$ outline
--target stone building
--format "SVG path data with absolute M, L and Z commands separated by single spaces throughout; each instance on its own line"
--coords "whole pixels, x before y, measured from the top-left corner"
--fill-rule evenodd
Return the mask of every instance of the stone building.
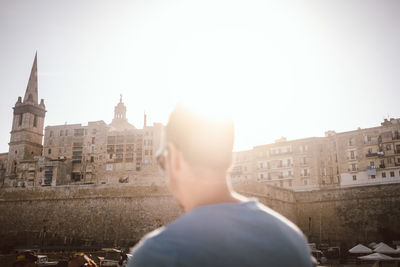
M 122 101 L 122 95 L 120 101 L 114 109 L 114 118 L 109 125 L 102 121 L 89 122 L 87 126 L 79 124 L 47 126 L 45 130 L 44 141 L 44 149 L 43 153 L 45 157 L 55 160 L 60 159 L 71 160 L 72 166 L 71 183 L 84 183 L 88 184 L 95 183 L 123 183 L 139 181 L 138 177 L 150 176 L 159 177 L 154 158 L 156 151 L 160 148 L 163 125 L 160 123 L 155 123 L 151 126 L 146 125 L 146 115 L 144 115 L 144 125 L 141 130 L 129 123 L 126 117 L 126 107 Z M 158 179 L 149 179 L 153 182 L 162 182 Z
M 284 138 L 279 139 L 275 143 L 257 146 L 248 151 L 235 152 L 233 166 L 230 171 L 230 177 L 234 180 L 244 180 L 244 177 L 274 186 L 289 188 L 297 191 L 365 185 L 396 183 L 400 182 L 400 119 L 385 119 L 381 126 L 340 133 L 329 131 L 325 133 L 325 137 L 315 137 L 288 141 Z M 244 167 L 249 165 L 249 161 L 242 160 L 244 152 L 248 159 L 252 158 L 252 168 Z M 244 168 L 253 170 L 249 173 L 243 174 Z
M 34 60 L 24 98 L 19 97 L 14 107 L 13 118 L 9 147 L 9 151 L 7 155 L 6 171 L 5 173 L 4 184 L 12 186 L 31 186 L 35 185 L 35 180 L 37 173 L 37 157 L 41 156 L 42 152 L 42 141 L 44 121 L 46 111 L 43 98 L 38 104 L 38 91 L 37 68 L 37 53 Z
M 400 182 L 400 119 L 385 119 L 381 126 L 341 133 L 330 133 L 333 135 L 338 152 L 338 167 L 340 175 L 341 186 L 350 186 L 366 184 L 396 183 Z
M 137 128 L 128 122 L 126 115 L 126 107 L 122 101 L 122 94 L 119 102 L 114 110 L 114 118 L 109 125 L 102 121 L 90 122 L 86 125 L 78 124 L 69 124 L 45 127 L 44 145 L 42 145 L 44 121 L 46 111 L 43 99 L 38 104 L 37 54 L 35 57 L 24 98 L 19 97 L 14 107 L 14 113 L 8 153 L 0 154 L 0 176 L 1 186 L 10 187 L 41 186 L 51 186 L 71 184 L 97 184 L 122 183 L 163 184 L 164 180 L 160 176 L 154 161 L 154 156 L 160 147 L 163 127 L 162 123 L 155 123 L 151 126 L 147 125 L 145 114 L 143 128 Z

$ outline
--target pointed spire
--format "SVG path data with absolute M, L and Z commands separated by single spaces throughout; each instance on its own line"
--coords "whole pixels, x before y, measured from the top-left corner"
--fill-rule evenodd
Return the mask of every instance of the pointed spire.
M 37 69 L 37 51 L 36 51 L 34 60 L 30 76 L 25 94 L 23 102 L 32 102 L 37 105 L 38 103 L 38 88 Z
M 122 94 L 120 94 L 120 103 L 122 103 Z

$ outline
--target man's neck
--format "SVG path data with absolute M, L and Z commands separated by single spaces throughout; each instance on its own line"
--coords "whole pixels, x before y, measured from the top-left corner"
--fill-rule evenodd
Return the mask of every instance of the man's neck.
M 223 203 L 235 203 L 243 201 L 243 198 L 242 198 L 232 190 L 225 179 L 216 179 L 214 180 L 208 179 L 206 180 L 198 180 L 195 184 L 191 185 L 191 190 L 188 192 L 184 206 L 185 212 L 188 212 L 195 208 L 200 206 L 216 204 Z

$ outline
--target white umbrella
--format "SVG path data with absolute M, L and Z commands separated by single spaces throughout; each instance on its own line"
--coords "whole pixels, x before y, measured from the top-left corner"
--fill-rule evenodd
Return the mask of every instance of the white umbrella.
M 378 245 L 374 242 L 371 243 L 367 246 L 370 248 L 374 248 L 374 246 Z
M 350 253 L 359 254 L 366 253 L 364 254 L 371 253 L 372 253 L 372 250 L 369 248 L 361 244 L 359 244 L 349 250 Z
M 395 254 L 396 252 L 397 251 L 384 243 L 382 243 L 382 244 L 375 248 L 374 251 L 374 252 L 390 254 Z
M 358 257 L 359 259 L 366 260 L 374 260 L 378 261 L 387 260 L 393 260 L 393 258 L 389 256 L 379 253 L 374 253 L 372 254 Z
M 382 242 L 381 242 L 377 244 L 376 243 L 371 247 L 374 249 L 378 247 L 383 244 L 386 244 Z

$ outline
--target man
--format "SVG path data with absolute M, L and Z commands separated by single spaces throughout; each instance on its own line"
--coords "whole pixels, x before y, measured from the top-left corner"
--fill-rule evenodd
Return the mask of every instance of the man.
M 128 267 L 145 266 L 304 266 L 309 267 L 313 266 L 308 246 L 302 233 L 296 226 L 280 215 L 253 199 L 248 199 L 234 192 L 231 188 L 226 178 L 226 171 L 231 165 L 234 136 L 233 124 L 231 120 L 209 118 L 193 111 L 183 105 L 179 104 L 171 114 L 165 130 L 165 145 L 158 157 L 160 167 L 165 171 L 171 193 L 184 210 L 185 214 L 167 226 L 158 229 L 145 236 L 133 250 L 132 256 L 128 262 Z

